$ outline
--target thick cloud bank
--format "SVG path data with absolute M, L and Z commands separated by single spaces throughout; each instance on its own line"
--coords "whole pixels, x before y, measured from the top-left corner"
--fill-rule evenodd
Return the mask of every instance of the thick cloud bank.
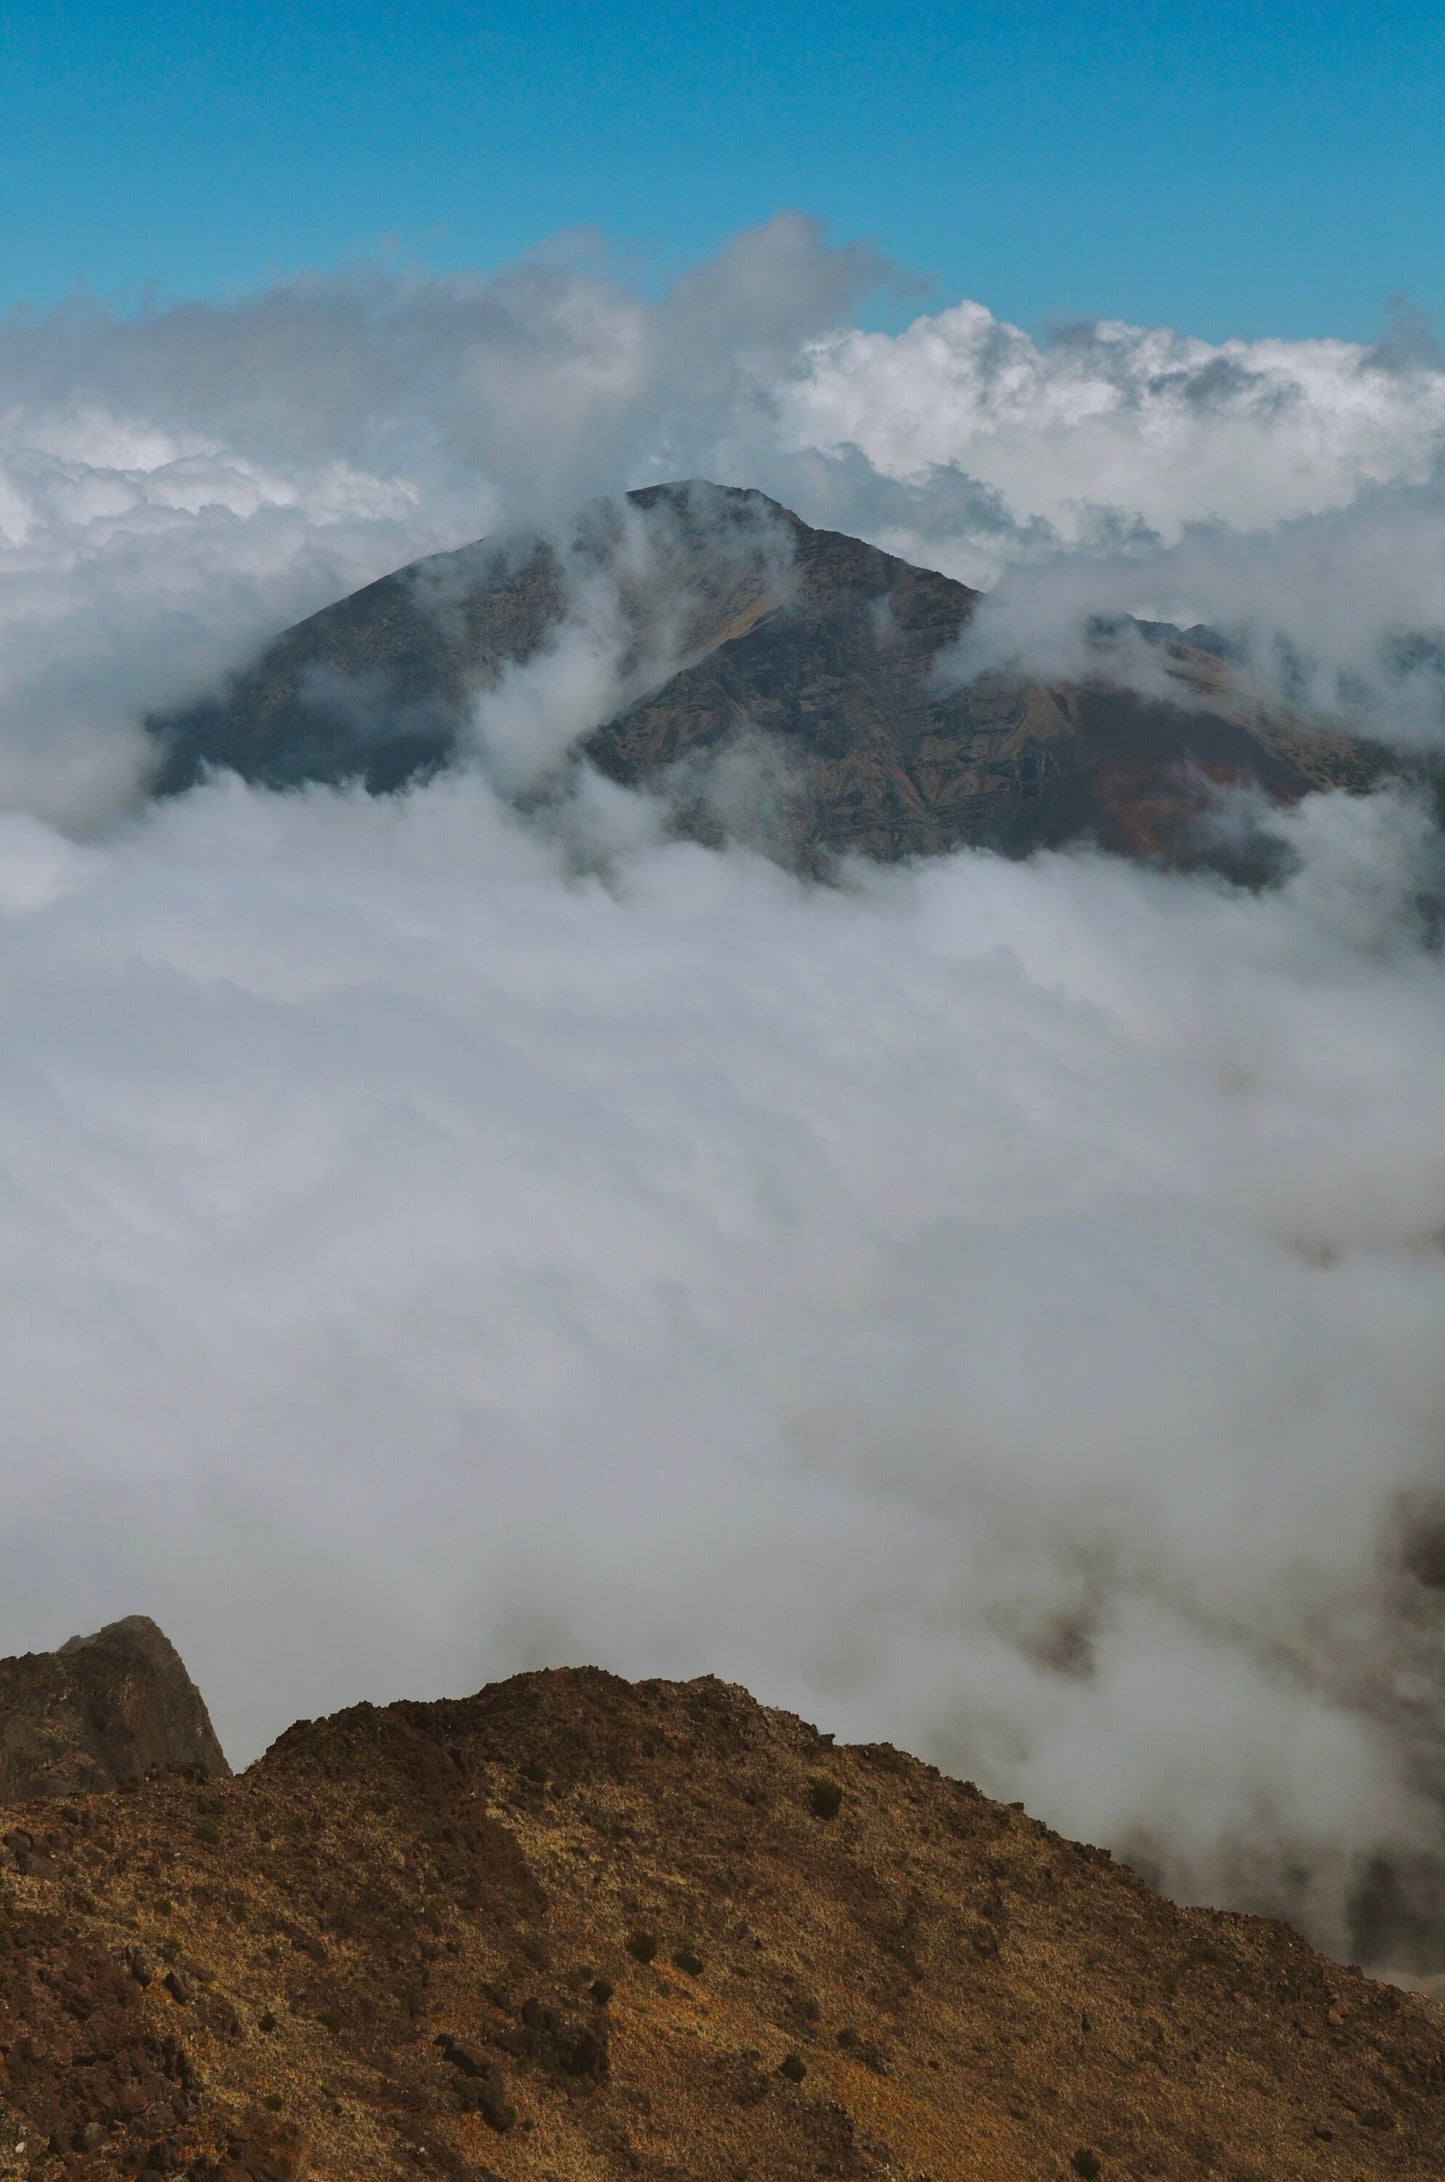
M 287 1719 L 362 1695 L 461 1688 L 524 1662 L 597 1657 L 627 1671 L 721 1671 L 844 1729 L 911 1743 L 1087 1834 L 1148 1853 L 1176 1887 L 1294 1906 L 1317 1931 L 1348 1945 L 1346 1900 L 1373 1852 L 1425 1852 L 1439 1835 L 1438 1596 L 1406 1568 L 1439 1477 L 1445 1406 L 1445 1158 L 1439 1126 L 1445 983 L 1402 919 L 1417 831 L 1408 805 L 1317 803 L 1290 822 L 1305 865 L 1280 896 L 1257 899 L 1079 856 L 1015 867 L 980 855 L 811 891 L 752 858 L 642 843 L 586 878 L 465 775 L 400 800 L 258 797 L 224 782 L 87 849 L 19 816 L 0 835 L 5 1062 L 0 1088 L 7 1459 L 0 1536 L 7 1633 L 35 1637 L 140 1601 L 176 1628 L 242 1754 Z
M 626 1672 L 723 1672 L 848 1734 L 889 1736 L 1136 1857 L 1178 1891 L 1293 1913 L 1333 1947 L 1439 1957 L 1445 1565 L 1445 970 L 1416 909 L 1432 841 L 1409 797 L 1313 798 L 1286 818 L 1296 876 L 1265 897 L 1070 855 L 1014 865 L 978 855 L 807 888 L 759 858 L 664 842 L 652 806 L 583 777 L 571 807 L 525 823 L 499 795 L 613 686 L 606 657 L 557 652 L 480 724 L 477 765 L 400 798 L 259 795 L 226 778 L 148 808 L 143 714 L 197 687 L 277 624 L 426 547 L 565 512 L 586 493 L 702 470 L 974 575 L 1006 570 L 988 641 L 1045 653 L 1102 604 L 1243 606 L 1363 685 L 1392 629 L 1430 630 L 1442 534 L 1434 486 L 1445 376 L 1421 340 L 1206 351 L 1181 337 L 1102 327 L 1037 345 L 969 305 L 888 338 L 845 330 L 868 261 L 782 219 L 648 302 L 601 274 L 553 263 L 474 283 L 353 274 L 124 322 L 86 310 L 0 326 L 0 1353 L 8 1442 L 0 1477 L 0 1649 L 47 1643 L 122 1611 L 154 1611 L 184 1647 L 239 1758 L 301 1711 L 469 1686 L 520 1664 L 593 1657 Z M 1435 732 L 1425 675 L 1409 730 Z

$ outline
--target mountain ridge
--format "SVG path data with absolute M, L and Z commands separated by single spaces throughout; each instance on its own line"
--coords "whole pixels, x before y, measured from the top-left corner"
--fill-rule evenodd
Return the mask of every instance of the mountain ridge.
M 771 784 L 747 824 L 782 859 L 809 869 L 847 852 L 887 861 L 980 844 L 1015 855 L 1084 838 L 1121 853 L 1174 864 L 1258 865 L 1260 849 L 1206 823 L 1217 791 L 1237 788 L 1285 804 L 1320 786 L 1368 787 L 1388 766 L 1378 747 L 1311 722 L 1245 682 L 1219 649 L 1164 629 L 1149 642 L 1160 666 L 1153 695 L 1111 678 L 1108 641 L 1096 642 L 1099 671 L 1069 682 L 1000 671 L 951 682 L 944 671 L 980 602 L 977 591 L 839 532 L 816 529 L 760 492 L 697 482 L 647 487 L 584 511 L 565 547 L 538 536 L 477 543 L 397 570 L 285 631 L 218 693 L 149 723 L 158 751 L 157 792 L 178 793 L 218 765 L 273 789 L 353 779 L 386 793 L 477 750 L 476 719 L 513 675 L 550 656 L 590 582 L 615 585 L 617 673 L 599 717 L 579 721 L 572 746 L 613 782 L 666 796 L 680 830 L 719 840 L 740 829 L 716 789 L 716 767 L 731 754 L 769 756 Z
M 212 1783 L 172 1770 L 125 1791 L 26 1806 L 0 1815 L 0 1840 L 23 1834 L 41 1861 L 0 1873 L 0 2175 L 32 2181 L 341 2182 L 432 2174 L 452 2182 L 740 2182 L 1147 2182 L 1435 2179 L 1445 2165 L 1445 2009 L 1320 1957 L 1285 1925 L 1167 1903 L 1124 1866 L 886 1745 L 851 1746 L 718 1680 L 629 1683 L 596 1667 L 522 1673 L 465 1699 L 369 1706 L 293 1726 L 240 1778 Z

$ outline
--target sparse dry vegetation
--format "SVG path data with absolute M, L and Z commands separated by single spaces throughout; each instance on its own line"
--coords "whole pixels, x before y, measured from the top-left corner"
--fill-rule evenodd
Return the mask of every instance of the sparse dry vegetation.
M 886 1747 L 830 1750 L 832 1813 L 816 1813 L 817 1731 L 717 1682 L 633 1685 L 585 1670 L 519 1677 L 461 1703 L 364 1708 L 292 1729 L 249 1774 L 222 1786 L 179 1775 L 6 1812 L 0 1902 L 0 2176 L 109 2182 L 175 2174 L 193 2182 L 392 2182 L 426 2174 L 455 2182 L 590 2182 L 638 2175 L 715 2182 L 815 2176 L 1016 2182 L 1437 2178 L 1445 2169 L 1445 2011 L 1322 1959 L 1284 1926 L 1173 1907 L 1122 1867 Z

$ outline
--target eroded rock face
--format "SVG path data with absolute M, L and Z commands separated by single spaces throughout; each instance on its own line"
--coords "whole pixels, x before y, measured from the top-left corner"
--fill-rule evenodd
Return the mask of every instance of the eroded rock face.
M 177 1652 L 153 1621 L 133 1615 L 86 1637 L 75 1637 L 57 1651 L 0 1660 L 0 1804 L 103 1790 L 172 1765 L 196 1766 L 209 1777 L 228 1777 L 230 1772 L 203 1701 Z

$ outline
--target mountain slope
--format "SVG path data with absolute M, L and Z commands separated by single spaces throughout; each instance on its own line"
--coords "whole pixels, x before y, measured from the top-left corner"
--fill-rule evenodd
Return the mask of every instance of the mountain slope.
M 1110 682 L 1106 649 L 1096 678 L 1056 685 L 998 673 L 958 688 L 938 671 L 974 614 L 976 592 L 839 533 L 815 530 L 762 494 L 695 484 L 649 488 L 588 510 L 565 548 L 538 538 L 467 547 L 396 572 L 289 630 L 221 693 L 151 725 L 161 745 L 160 792 L 182 790 L 215 764 L 275 787 L 356 778 L 387 791 L 474 748 L 474 715 L 518 670 L 545 660 L 606 593 L 616 671 L 576 740 L 612 780 L 666 791 L 684 828 L 707 835 L 750 830 L 802 865 L 845 850 L 887 860 L 980 842 L 1016 853 L 1089 835 L 1119 851 L 1183 862 L 1222 855 L 1198 837 L 1197 817 L 1210 785 L 1246 785 L 1285 801 L 1320 785 L 1364 786 L 1381 768 L 1377 751 L 1309 725 L 1240 682 L 1227 660 L 1179 638 L 1159 646 L 1155 695 Z M 734 786 L 718 793 L 718 764 L 727 761 Z M 762 782 L 749 801 L 735 783 Z
M 137 1790 L 4 1814 L 0 1835 L 26 1828 L 48 1860 L 42 1872 L 0 1874 L 0 2177 L 186 2175 L 194 2182 L 343 2182 L 421 2174 L 497 2182 L 828 2177 L 1034 2182 L 1103 2178 L 1436 2178 L 1445 2168 L 1445 2010 L 1321 1959 L 1284 1925 L 1173 1907 L 1126 1870 L 886 1746 L 849 1748 L 717 1681 L 633 1684 L 591 1669 L 522 1675 L 461 1702 L 364 1707 L 291 1729 L 247 1775 L 219 1785 L 162 1775 Z

